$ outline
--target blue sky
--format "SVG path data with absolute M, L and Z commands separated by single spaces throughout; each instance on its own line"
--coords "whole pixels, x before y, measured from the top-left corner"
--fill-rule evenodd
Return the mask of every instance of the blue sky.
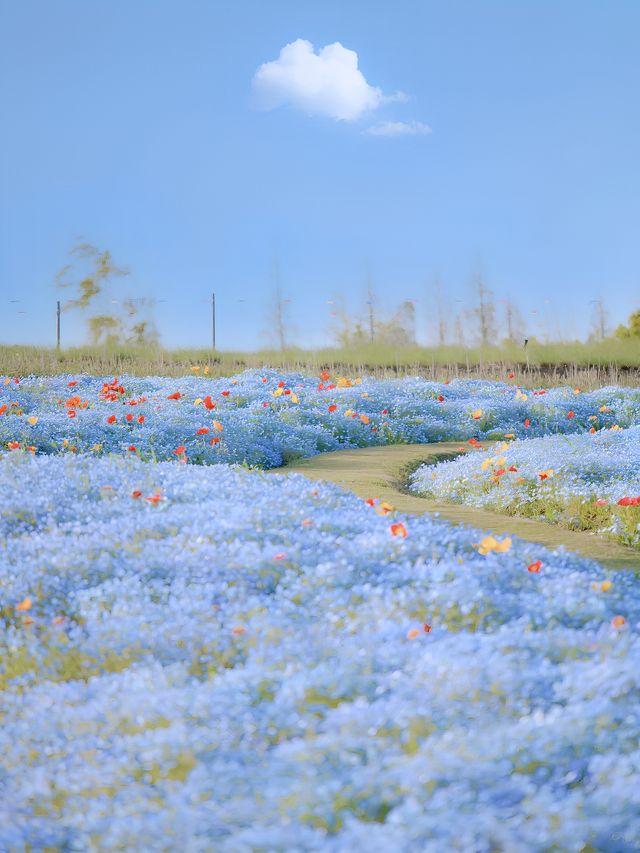
M 485 2 L 236 0 L 214 2 L 22 0 L 3 4 L 0 14 L 0 104 L 4 128 L 0 139 L 0 306 L 3 343 L 53 343 L 54 276 L 78 236 L 111 250 L 116 260 L 132 269 L 128 279 L 113 286 L 124 296 L 157 297 L 156 321 L 167 346 L 206 345 L 210 339 L 208 303 L 213 288 L 218 296 L 218 345 L 225 349 L 263 346 L 275 262 L 288 303 L 293 340 L 310 346 L 327 341 L 332 299 L 343 293 L 353 313 L 362 309 L 369 272 L 382 308 L 415 298 L 420 340 L 428 340 L 430 289 L 435 275 L 441 278 L 451 314 L 469 304 L 469 281 L 480 268 L 498 298 L 512 297 L 522 309 L 529 334 L 560 333 L 569 338 L 587 333 L 592 299 L 603 298 L 615 325 L 640 304 L 640 54 L 637 49 L 640 7 L 636 1 Z M 319 50 L 337 42 L 357 54 L 360 90 L 347 72 L 325 80 L 314 59 L 254 84 L 255 72 L 300 38 Z M 63 343 L 80 343 L 85 335 L 80 318 L 64 316 Z M 421 131 L 386 136 L 391 129 Z

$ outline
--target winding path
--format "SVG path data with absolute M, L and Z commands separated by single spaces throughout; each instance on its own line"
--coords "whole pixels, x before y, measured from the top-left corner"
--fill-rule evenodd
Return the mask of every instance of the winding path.
M 408 474 L 422 463 L 433 463 L 459 455 L 467 449 L 461 450 L 459 441 L 433 444 L 391 445 L 325 453 L 270 471 L 275 474 L 300 473 L 311 479 L 330 481 L 343 486 L 363 498 L 376 497 L 390 503 L 398 510 L 405 513 L 433 513 L 454 524 L 466 524 L 496 534 L 510 534 L 552 549 L 562 545 L 568 550 L 597 560 L 610 569 L 640 569 L 640 552 L 597 535 L 584 532 L 567 530 L 546 522 L 503 515 L 498 513 L 461 504 L 443 503 L 410 494 L 405 490 Z

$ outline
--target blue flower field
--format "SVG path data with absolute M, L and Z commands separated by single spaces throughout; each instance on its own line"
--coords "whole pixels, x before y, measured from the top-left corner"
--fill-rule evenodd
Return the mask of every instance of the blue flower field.
M 560 388 L 534 394 L 500 382 L 340 379 L 253 371 L 227 380 L 89 377 L 21 378 L 0 386 L 0 850 L 120 851 L 428 851 L 619 853 L 640 846 L 640 597 L 636 573 L 607 571 L 595 561 L 500 537 L 423 516 L 384 513 L 347 491 L 295 475 L 275 476 L 260 470 L 328 450 L 397 442 L 471 441 L 489 448 L 417 473 L 416 487 L 455 500 L 485 501 L 475 483 L 496 475 L 495 459 L 545 488 L 560 480 L 567 495 L 611 501 L 639 493 L 640 391 L 612 387 L 588 394 Z

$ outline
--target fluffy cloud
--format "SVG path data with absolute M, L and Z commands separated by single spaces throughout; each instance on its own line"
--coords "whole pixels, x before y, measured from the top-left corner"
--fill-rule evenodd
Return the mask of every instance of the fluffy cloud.
M 303 110 L 310 114 L 327 116 L 337 120 L 351 121 L 359 118 L 367 112 L 374 110 L 384 102 L 401 99 L 402 95 L 385 97 L 380 89 L 369 84 L 358 67 L 358 53 L 344 47 L 338 42 L 323 47 L 316 53 L 312 44 L 308 40 L 299 39 L 283 47 L 277 60 L 265 63 L 258 68 L 253 79 L 253 87 L 263 108 L 270 109 L 284 105 L 290 105 Z
M 366 132 L 370 135 L 392 137 L 412 135 L 427 135 L 431 133 L 431 128 L 427 125 L 416 120 L 406 121 L 390 121 L 382 122 L 369 128 Z

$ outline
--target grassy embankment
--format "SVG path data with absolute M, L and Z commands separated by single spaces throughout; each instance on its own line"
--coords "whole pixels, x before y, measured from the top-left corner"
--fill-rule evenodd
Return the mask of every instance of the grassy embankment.
M 207 349 L 113 348 L 81 347 L 58 351 L 54 348 L 0 345 L 0 373 L 12 375 L 74 373 L 86 373 L 94 375 L 154 375 L 177 376 L 191 374 L 193 365 L 209 365 L 209 376 L 229 375 L 250 368 L 274 367 L 314 374 L 325 368 L 336 374 L 354 372 L 382 377 L 417 375 L 440 380 L 462 377 L 504 379 L 509 371 L 514 371 L 518 382 L 528 386 L 570 384 L 586 389 L 609 384 L 640 386 L 640 339 L 626 341 L 610 340 L 597 344 L 568 343 L 558 344 L 531 343 L 526 351 L 521 347 L 466 348 L 453 346 L 396 348 L 372 345 L 356 349 L 327 348 L 315 350 L 289 349 L 285 351 L 224 352 Z

